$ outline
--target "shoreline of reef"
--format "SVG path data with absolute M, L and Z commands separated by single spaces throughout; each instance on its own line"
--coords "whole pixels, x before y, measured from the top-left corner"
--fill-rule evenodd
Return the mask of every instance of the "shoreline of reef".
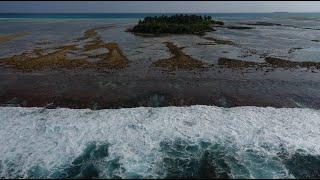
M 53 108 L 62 107 L 99 109 L 112 108 L 149 106 L 153 107 L 172 106 L 185 106 L 201 104 L 225 107 L 245 106 L 300 107 L 320 108 L 320 93 L 316 92 L 320 79 L 315 74 L 319 73 L 320 63 L 309 61 L 300 62 L 281 57 L 268 55 L 262 58 L 264 62 L 257 62 L 228 57 L 221 55 L 216 62 L 205 62 L 200 58 L 187 51 L 185 46 L 167 38 L 166 34 L 159 33 L 159 38 L 167 55 L 161 56 L 149 61 L 142 62 L 133 60 L 131 56 L 126 54 L 126 49 L 122 47 L 117 42 L 104 39 L 100 32 L 105 30 L 109 30 L 117 26 L 113 24 L 88 28 L 79 36 L 68 42 L 49 48 L 41 48 L 52 42 L 46 41 L 40 42 L 33 49 L 8 57 L 0 57 L 0 76 L 0 106 L 44 107 Z M 214 46 L 239 47 L 239 43 L 231 39 L 218 37 L 206 34 L 202 35 L 187 33 L 186 37 L 196 37 L 202 40 L 195 45 L 204 46 Z M 252 29 L 245 26 L 220 26 L 227 29 L 243 31 Z M 257 22 L 256 26 L 283 26 L 280 24 Z M 289 48 L 288 53 L 292 53 L 303 48 Z M 182 34 L 170 34 L 171 37 L 178 36 Z M 13 34 L 4 37 L 14 37 Z M 20 38 L 28 34 L 21 34 Z M 257 52 L 250 52 L 253 56 Z M 253 24 L 247 23 L 250 28 Z M 150 37 L 155 38 L 151 33 Z M 307 77 L 312 77 L 311 81 Z M 304 84 L 305 88 L 300 86 Z

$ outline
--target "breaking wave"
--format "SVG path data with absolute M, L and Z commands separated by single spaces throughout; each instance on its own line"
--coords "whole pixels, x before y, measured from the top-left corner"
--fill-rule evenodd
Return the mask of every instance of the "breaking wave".
M 77 110 L 73 109 L 54 109 L 7 107 L 0 107 L 0 178 L 313 178 L 320 177 L 320 110 L 297 108 L 269 108 L 247 107 L 225 108 L 210 106 L 192 106 L 190 107 L 179 107 L 112 109 L 95 111 L 86 109 Z

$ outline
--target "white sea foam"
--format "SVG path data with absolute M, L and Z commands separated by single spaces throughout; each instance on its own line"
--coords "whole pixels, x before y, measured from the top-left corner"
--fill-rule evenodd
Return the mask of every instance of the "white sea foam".
M 247 107 L 223 108 L 212 106 L 192 106 L 190 107 L 135 108 L 114 110 L 110 109 L 96 111 L 85 109 L 78 110 L 74 109 L 55 109 L 4 107 L 0 107 L 0 177 L 29 177 L 28 172 L 33 167 L 37 166 L 48 172 L 45 177 L 53 177 L 53 173 L 58 169 L 65 166 L 81 155 L 86 147 L 93 142 L 100 144 L 109 144 L 109 155 L 103 159 L 107 161 L 118 158 L 122 169 L 115 173 L 121 177 L 162 177 L 159 171 L 165 174 L 160 165 L 164 157 L 160 145 L 162 141 L 181 139 L 196 145 L 200 142 L 217 143 L 221 145 L 242 164 L 244 164 L 250 173 L 249 177 L 259 177 L 282 178 L 291 176 L 280 160 L 273 160 L 283 147 L 290 154 L 300 150 L 312 155 L 320 155 L 320 110 L 297 108 L 269 108 Z M 263 163 L 256 163 L 248 152 L 253 152 L 263 159 Z M 232 177 L 241 177 L 235 167 L 231 167 Z M 108 177 L 108 170 L 104 171 L 102 176 Z

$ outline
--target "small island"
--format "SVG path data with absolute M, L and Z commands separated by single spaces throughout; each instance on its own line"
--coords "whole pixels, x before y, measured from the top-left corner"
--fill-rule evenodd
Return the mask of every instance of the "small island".
M 224 23 L 220 21 L 213 20 L 211 16 L 187 15 L 189 14 L 177 14 L 171 16 L 161 15 L 163 16 L 146 17 L 131 29 L 128 29 L 129 32 L 140 34 L 151 34 L 155 35 L 164 34 L 193 34 L 202 35 L 206 32 L 213 31 L 212 25 L 223 25 Z

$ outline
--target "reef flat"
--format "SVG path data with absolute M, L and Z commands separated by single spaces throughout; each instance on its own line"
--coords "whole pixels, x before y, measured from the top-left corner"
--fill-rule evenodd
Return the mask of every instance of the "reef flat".
M 20 32 L 18 33 L 6 35 L 0 35 L 0 43 L 2 43 L 16 39 L 27 35 L 29 33 L 25 32 Z
M 29 107 L 38 106 L 52 108 L 60 107 L 97 109 L 148 106 L 156 107 L 167 106 L 183 106 L 200 104 L 226 107 L 243 106 L 303 107 L 320 109 L 320 88 L 318 52 L 319 43 L 315 41 L 320 34 L 318 30 L 312 29 L 305 29 L 305 23 L 295 19 L 272 19 L 268 21 L 257 20 L 220 18 L 225 24 L 210 24 L 215 31 L 206 32 L 202 35 L 194 34 L 168 34 L 156 36 L 138 36 L 125 30 L 134 27 L 138 19 L 115 19 L 66 21 L 33 23 L 0 21 L 3 28 L 2 35 L 19 34 L 17 26 L 24 28 L 28 35 L 6 41 L 0 44 L 0 106 L 18 106 Z
M 65 69 L 86 68 L 101 69 L 105 68 L 110 69 L 119 69 L 127 67 L 129 62 L 123 54 L 116 43 L 104 43 L 101 38 L 95 30 L 107 28 L 109 27 L 99 27 L 97 28 L 93 28 L 85 31 L 83 37 L 78 38 L 76 42 L 82 41 L 86 41 L 82 47 L 78 47 L 78 44 L 74 43 L 66 45 L 59 46 L 52 49 L 35 48 L 31 51 L 25 52 L 19 55 L 15 55 L 11 57 L 5 58 L 0 59 L 0 64 L 18 69 L 24 71 L 31 71 L 45 69 L 56 69 L 67 68 Z M 94 50 L 104 48 L 108 50 L 108 52 L 93 56 L 98 59 L 95 63 L 86 60 L 93 57 L 88 55 L 86 58 L 68 58 L 67 54 L 72 52 L 77 53 L 83 55 L 87 55 L 84 53 Z

